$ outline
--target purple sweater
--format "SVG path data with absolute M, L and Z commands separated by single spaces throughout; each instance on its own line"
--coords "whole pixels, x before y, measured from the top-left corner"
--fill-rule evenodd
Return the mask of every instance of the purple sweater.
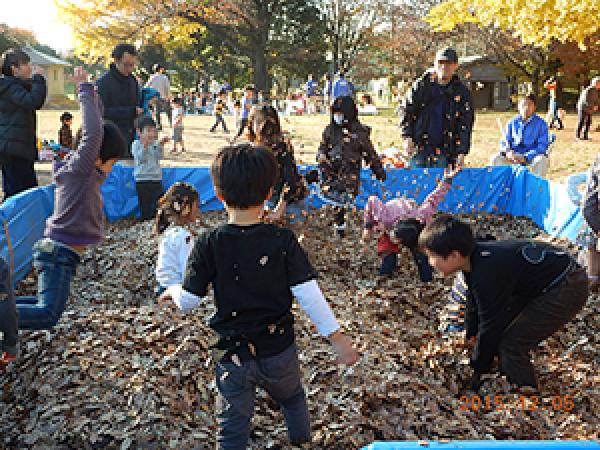
M 103 239 L 104 227 L 103 203 L 100 187 L 106 178 L 105 174 L 95 166 L 103 140 L 102 104 L 93 84 L 89 83 L 82 83 L 79 88 L 79 98 L 82 115 L 82 138 L 75 152 L 72 152 L 64 162 L 54 163 L 55 199 L 54 214 L 47 220 L 45 236 L 59 242 L 69 245 L 90 245 L 98 243 Z

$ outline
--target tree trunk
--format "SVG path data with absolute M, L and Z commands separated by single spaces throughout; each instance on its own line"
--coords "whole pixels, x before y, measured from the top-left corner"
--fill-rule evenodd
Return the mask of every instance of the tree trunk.
M 267 92 L 269 89 L 269 80 L 268 69 L 265 52 L 266 52 L 266 48 L 257 48 L 253 60 L 254 69 L 253 72 L 253 82 L 256 90 L 259 91 L 261 90 Z
M 532 84 L 532 93 L 537 97 L 535 98 L 539 97 L 539 88 L 540 74 L 540 70 L 541 69 L 538 68 L 534 69 L 530 77 L 530 80 Z

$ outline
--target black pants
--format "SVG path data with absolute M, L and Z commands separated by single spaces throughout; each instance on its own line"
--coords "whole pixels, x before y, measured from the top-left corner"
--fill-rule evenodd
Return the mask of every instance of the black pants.
M 169 101 L 165 99 L 159 99 L 159 100 L 156 106 L 156 122 L 158 127 L 161 128 L 161 115 L 163 112 L 167 114 L 168 121 L 170 126 L 172 127 L 172 110 Z
M 562 130 L 564 127 L 562 121 L 559 116 L 558 113 L 559 112 L 555 112 L 549 125 L 549 128 L 553 128 L 556 121 L 557 125 L 557 129 Z
M 151 219 L 155 216 L 158 201 L 163 194 L 163 187 L 161 181 L 138 181 L 136 184 L 136 190 L 138 198 L 140 213 L 140 219 L 143 221 Z
M 587 113 L 583 111 L 578 111 L 578 124 L 577 128 L 576 137 L 586 139 L 588 138 L 589 131 L 591 124 L 591 114 Z M 583 135 L 582 133 L 583 130 Z
M 588 297 L 588 278 L 584 269 L 578 268 L 569 274 L 562 284 L 540 296 L 531 300 L 519 315 L 505 330 L 498 349 L 502 370 L 507 376 L 510 382 L 523 386 L 539 387 L 537 381 L 530 353 L 540 343 L 560 329 L 576 315 L 583 307 Z
M 2 165 L 2 177 L 4 196 L 4 200 L 28 189 L 38 186 L 37 178 L 34 167 L 34 162 L 26 159 L 6 156 L 0 160 L 0 164 Z
M 246 118 L 247 119 L 242 118 L 241 121 L 240 126 L 236 135 L 235 138 L 237 138 L 242 135 L 248 123 L 248 119 Z
M 220 123 L 221 124 L 224 132 L 228 132 L 228 130 L 224 119 L 222 114 L 215 114 L 215 122 L 213 126 L 211 127 L 210 131 L 213 133 Z

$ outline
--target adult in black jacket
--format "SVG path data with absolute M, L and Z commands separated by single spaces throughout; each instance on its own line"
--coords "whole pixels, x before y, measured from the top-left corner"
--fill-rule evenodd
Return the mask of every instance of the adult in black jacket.
M 98 93 L 104 105 L 104 118 L 110 120 L 118 126 L 127 144 L 129 158 L 131 158 L 131 147 L 135 134 L 134 122 L 137 116 L 143 112 L 141 105 L 141 91 L 137 81 L 132 73 L 137 63 L 137 51 L 133 45 L 120 43 L 113 49 L 112 56 L 114 60 L 107 72 L 100 77 L 97 82 Z
M 456 52 L 449 47 L 437 53 L 434 71 L 427 72 L 413 84 L 400 108 L 402 137 L 404 137 L 406 150 L 412 156 L 411 167 L 444 167 L 457 164 L 462 165 L 465 155 L 469 153 L 471 142 L 471 136 L 474 120 L 474 113 L 470 91 L 460 80 L 455 73 L 458 67 L 458 58 Z
M 36 133 L 36 111 L 42 107 L 45 102 L 47 91 L 45 78 L 39 74 L 32 75 L 33 70 L 31 66 L 29 57 L 24 51 L 11 49 L 3 54 L 0 62 L 2 74 L 0 81 L 0 163 L 2 167 L 3 190 L 5 199 L 37 185 L 37 179 L 34 167 L 34 162 L 37 158 Z

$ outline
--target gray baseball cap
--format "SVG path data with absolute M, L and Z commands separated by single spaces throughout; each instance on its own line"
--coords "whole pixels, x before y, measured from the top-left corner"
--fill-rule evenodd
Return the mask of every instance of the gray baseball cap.
M 449 47 L 447 47 L 439 50 L 436 55 L 436 62 L 442 61 L 446 61 L 454 63 L 458 63 L 458 56 L 456 52 L 453 48 Z

